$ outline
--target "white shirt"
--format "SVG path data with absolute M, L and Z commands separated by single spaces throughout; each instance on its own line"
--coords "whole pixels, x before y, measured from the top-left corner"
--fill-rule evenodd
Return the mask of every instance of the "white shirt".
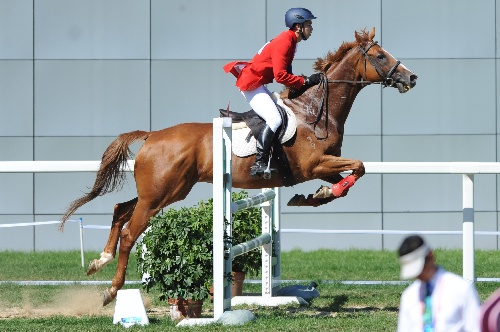
M 480 331 L 480 303 L 478 294 L 473 284 L 458 276 L 439 267 L 430 282 L 434 289 L 431 296 L 432 310 L 435 332 L 461 332 Z M 423 314 L 424 306 L 423 302 L 425 291 L 425 283 L 417 280 L 402 292 L 398 318 L 398 332 L 423 331 Z

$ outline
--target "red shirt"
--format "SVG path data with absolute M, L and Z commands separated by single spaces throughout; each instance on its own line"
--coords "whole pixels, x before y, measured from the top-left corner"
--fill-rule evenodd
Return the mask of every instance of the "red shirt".
M 236 61 L 227 64 L 223 67 L 226 72 L 230 72 L 237 77 L 236 86 L 243 91 L 253 90 L 260 86 L 273 82 L 273 78 L 277 82 L 286 86 L 298 89 L 304 84 L 304 78 L 288 72 L 288 68 L 290 67 L 294 57 L 297 43 L 297 37 L 294 31 L 288 30 L 283 32 L 266 44 L 241 71 L 234 67 L 243 63 Z

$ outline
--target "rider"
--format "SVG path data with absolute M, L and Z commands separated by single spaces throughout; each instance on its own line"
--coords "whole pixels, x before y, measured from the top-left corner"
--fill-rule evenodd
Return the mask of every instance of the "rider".
M 224 70 L 231 73 L 237 77 L 236 85 L 254 111 L 266 122 L 257 138 L 257 153 L 255 162 L 250 169 L 250 177 L 255 178 L 262 176 L 268 164 L 270 151 L 276 131 L 283 121 L 271 96 L 271 92 L 266 88 L 265 84 L 272 83 L 273 79 L 286 86 L 297 90 L 304 86 L 317 85 L 320 81 L 320 73 L 315 73 L 307 78 L 292 74 L 292 63 L 296 50 L 297 43 L 310 37 L 313 31 L 312 20 L 317 18 L 307 8 L 290 8 L 285 15 L 285 24 L 289 29 L 281 33 L 263 46 L 250 62 L 241 62 L 237 61 L 226 64 Z

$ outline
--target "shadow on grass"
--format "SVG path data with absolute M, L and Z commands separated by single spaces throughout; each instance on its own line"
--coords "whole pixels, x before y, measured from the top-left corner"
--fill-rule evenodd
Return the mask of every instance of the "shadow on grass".
M 361 311 L 366 312 L 385 311 L 394 312 L 398 312 L 399 308 L 397 307 L 384 307 L 382 308 L 369 306 L 363 307 L 343 307 L 348 302 L 349 298 L 346 294 L 336 295 L 331 297 L 333 302 L 325 306 L 318 306 L 316 309 L 320 311 L 341 312 L 359 312 Z

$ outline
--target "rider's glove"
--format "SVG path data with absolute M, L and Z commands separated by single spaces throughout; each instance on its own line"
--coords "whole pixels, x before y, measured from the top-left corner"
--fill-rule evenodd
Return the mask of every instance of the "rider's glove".
M 319 73 L 315 73 L 309 76 L 309 77 L 305 79 L 304 85 L 306 86 L 310 86 L 319 84 L 321 80 L 321 74 Z

